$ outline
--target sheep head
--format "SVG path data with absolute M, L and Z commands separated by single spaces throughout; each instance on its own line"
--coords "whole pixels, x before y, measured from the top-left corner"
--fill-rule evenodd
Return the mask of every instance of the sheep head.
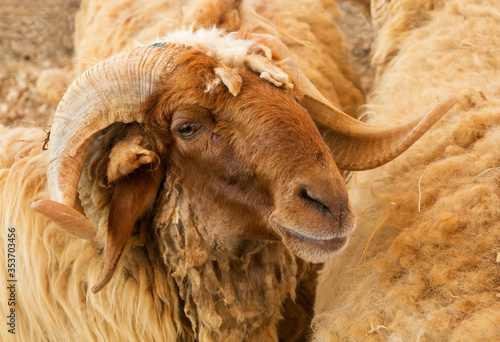
M 450 97 L 422 119 L 399 127 L 379 128 L 365 125 L 351 118 L 328 103 L 300 71 L 281 42 L 273 37 L 240 33 L 225 35 L 219 31 L 177 32 L 163 42 L 125 52 L 95 66 L 75 81 L 62 100 L 56 113 L 49 150 L 48 177 L 51 200 L 42 200 L 33 204 L 31 208 L 43 214 L 74 235 L 91 240 L 96 232 L 77 203 L 77 185 L 89 149 L 99 132 L 116 122 L 132 124 L 116 141 L 102 167 L 105 185 L 112 188 L 104 271 L 93 291 L 97 292 L 109 281 L 125 244 L 137 221 L 152 209 L 165 176 L 172 173 L 177 176 L 197 218 L 216 230 L 212 232 L 219 244 L 236 244 L 247 239 L 281 240 L 295 255 L 312 262 L 323 262 L 343 249 L 355 225 L 355 217 L 339 169 L 363 169 L 376 167 L 396 157 L 420 137 L 454 102 Z M 327 147 L 313 121 L 337 136 L 334 145 Z
M 300 104 L 294 90 L 279 88 L 247 69 L 239 72 L 242 82 L 240 93 L 236 97 L 224 86 L 212 88 L 207 94 L 203 85 L 196 87 L 192 81 L 196 74 L 210 75 L 216 67 L 211 58 L 197 51 L 189 51 L 178 58 L 177 67 L 141 107 L 147 118 L 144 123 L 145 129 L 165 145 L 156 150 L 166 151 L 162 159 L 167 161 L 169 172 L 174 172 L 182 182 L 183 191 L 188 193 L 197 218 L 211 227 L 218 227 L 213 233 L 219 241 L 231 241 L 247 239 L 283 240 L 296 254 L 310 261 L 321 262 L 345 245 L 348 235 L 354 227 L 354 214 L 349 204 L 346 188 L 329 150 L 308 113 Z M 206 83 L 214 82 L 210 78 Z

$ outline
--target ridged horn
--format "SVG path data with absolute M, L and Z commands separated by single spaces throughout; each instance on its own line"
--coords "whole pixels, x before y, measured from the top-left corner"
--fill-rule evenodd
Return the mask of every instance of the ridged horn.
M 403 125 L 388 127 L 381 127 L 365 124 L 353 118 L 335 107 L 319 92 L 308 78 L 299 68 L 291 56 L 286 46 L 278 39 L 272 36 L 255 34 L 254 38 L 272 49 L 281 59 L 277 64 L 288 73 L 302 95 L 300 102 L 308 111 L 314 122 L 328 132 L 324 137 L 326 142 L 330 148 L 337 166 L 341 169 L 355 171 L 371 169 L 378 167 L 392 160 L 404 152 L 413 144 L 449 110 L 457 101 L 457 96 L 449 95 L 432 108 L 425 116 Z
M 387 127 L 374 126 L 363 123 L 347 115 L 331 105 L 319 101 L 306 94 L 303 99 L 303 103 L 315 120 L 318 125 L 326 128 L 329 132 L 323 137 L 330 148 L 336 164 L 341 169 L 355 171 L 367 170 L 379 167 L 393 160 L 404 152 L 419 139 L 446 113 L 458 102 L 456 95 L 449 95 L 440 101 L 424 116 L 403 125 Z
M 139 47 L 117 55 L 95 65 L 74 81 L 63 97 L 56 111 L 49 144 L 48 169 L 48 183 L 50 200 L 42 200 L 32 204 L 32 209 L 51 219 L 64 230 L 78 237 L 92 239 L 97 233 L 77 204 L 77 187 L 88 152 L 96 133 L 116 122 L 130 123 L 135 121 L 140 122 L 144 120 L 137 111 L 140 104 L 156 89 L 160 78 L 173 68 L 172 60 L 186 47 L 173 44 L 160 43 L 146 47 Z

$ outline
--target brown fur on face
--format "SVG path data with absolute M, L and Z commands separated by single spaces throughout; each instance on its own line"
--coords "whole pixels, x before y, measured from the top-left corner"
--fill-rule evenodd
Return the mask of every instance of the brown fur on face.
M 164 79 L 159 90 L 151 95 L 141 108 L 148 118 L 144 126 L 157 140 L 157 150 L 167 170 L 176 174 L 186 195 L 190 198 L 195 215 L 210 227 L 218 227 L 212 233 L 220 243 L 238 246 L 233 242 L 248 239 L 282 240 L 294 254 L 313 262 L 322 262 L 343 247 L 354 226 L 354 215 L 348 202 L 347 193 L 339 172 L 326 146 L 308 113 L 297 101 L 294 91 L 279 89 L 247 70 L 239 70 L 243 83 L 239 96 L 232 96 L 225 86 L 220 84 L 206 92 L 206 84 L 212 84 L 215 77 L 213 70 L 219 66 L 214 60 L 191 48 L 177 58 L 176 68 L 168 79 Z M 183 136 L 178 132 L 191 124 L 196 131 L 192 136 Z

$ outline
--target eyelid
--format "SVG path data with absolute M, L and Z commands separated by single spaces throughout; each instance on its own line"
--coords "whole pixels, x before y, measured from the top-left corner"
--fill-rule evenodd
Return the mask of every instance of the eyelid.
M 188 124 L 192 124 L 198 127 L 199 128 L 203 126 L 198 120 L 191 115 L 187 114 L 183 115 L 178 115 L 174 117 L 171 123 L 171 130 L 176 132 L 184 125 Z
M 177 126 L 176 131 L 176 133 L 181 139 L 188 140 L 195 137 L 196 136 L 203 131 L 206 130 L 206 127 L 200 124 L 195 123 L 191 122 L 185 122 Z M 195 127 L 196 127 L 196 129 L 192 134 L 184 136 L 180 131 L 180 129 L 185 125 L 191 125 Z
M 196 133 L 199 129 L 199 125 L 198 125 L 194 123 L 184 123 L 186 124 L 182 124 L 178 129 L 178 133 L 179 132 L 181 136 L 186 137 L 190 136 Z M 184 127 L 185 129 L 189 128 L 191 130 L 183 132 Z
M 210 120 L 212 115 L 208 109 L 195 105 L 186 105 L 174 111 L 173 115 L 174 121 L 198 122 L 204 124 L 207 119 Z
M 178 137 L 184 139 L 189 139 L 196 136 L 201 132 L 205 131 L 206 129 L 211 130 L 215 126 L 213 122 L 213 115 L 208 109 L 201 107 L 193 105 L 188 105 L 190 106 L 185 106 L 174 111 L 172 119 L 170 126 L 171 132 Z M 179 131 L 183 125 L 187 125 L 193 125 L 196 127 L 196 131 L 190 135 L 182 135 Z

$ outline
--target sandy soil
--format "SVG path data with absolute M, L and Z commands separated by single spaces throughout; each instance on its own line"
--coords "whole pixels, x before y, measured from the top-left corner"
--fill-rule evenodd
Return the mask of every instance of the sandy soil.
M 12 126 L 26 126 L 33 125 L 46 128 L 51 115 L 57 106 L 36 93 L 35 87 L 36 81 L 41 72 L 46 69 L 70 67 L 73 48 L 74 17 L 81 0 L 0 0 L 0 124 Z M 373 73 L 369 65 L 369 52 L 372 39 L 372 34 L 369 24 L 363 16 L 360 7 L 349 1 L 342 1 L 340 5 L 346 16 L 337 20 L 347 38 L 352 52 L 353 61 L 361 76 L 363 86 L 367 91 L 371 86 Z
M 0 0 L 0 124 L 12 126 L 30 124 L 43 127 L 47 124 L 49 116 L 55 109 L 56 105 L 49 102 L 36 93 L 35 86 L 37 78 L 42 71 L 49 68 L 61 68 L 70 65 L 73 48 L 73 36 L 74 16 L 80 4 L 80 0 Z

